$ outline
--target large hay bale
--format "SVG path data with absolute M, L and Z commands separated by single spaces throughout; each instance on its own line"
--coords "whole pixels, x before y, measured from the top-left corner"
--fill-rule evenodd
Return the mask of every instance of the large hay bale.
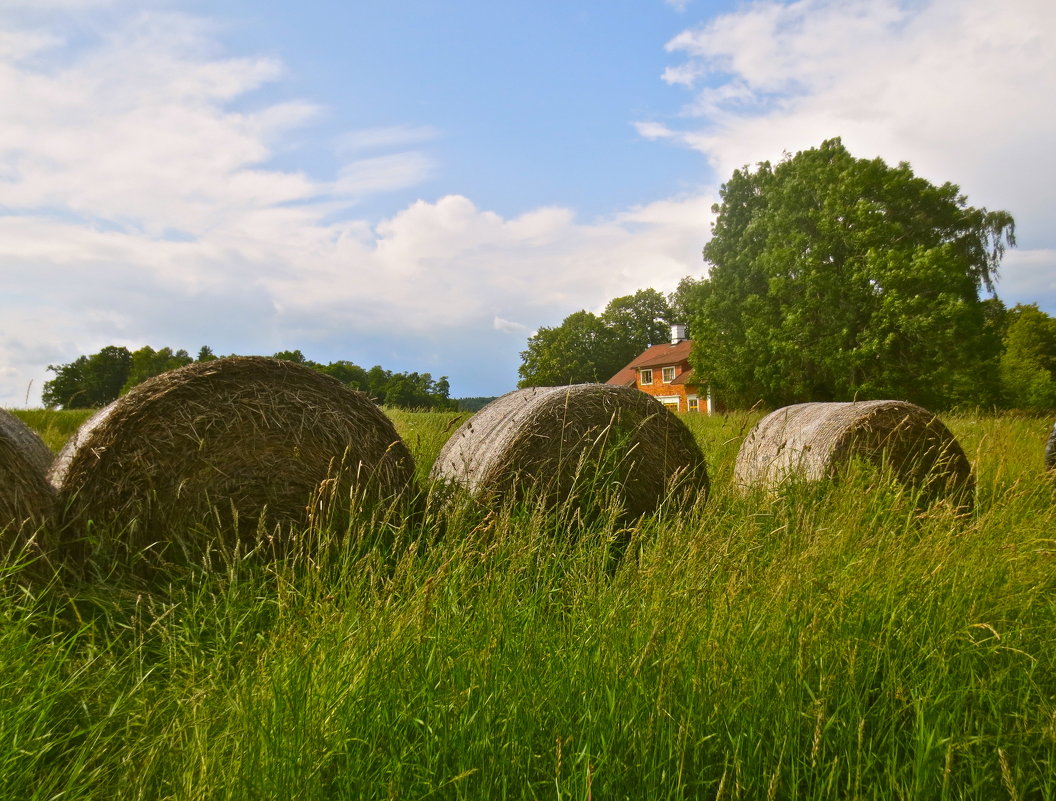
M 975 481 L 970 465 L 960 445 L 937 417 L 921 407 L 903 401 L 877 400 L 873 401 L 838 403 L 805 403 L 781 408 L 768 415 L 752 430 L 740 448 L 735 469 L 735 482 L 744 487 L 761 486 L 774 487 L 789 479 L 813 481 L 832 477 L 853 459 L 863 459 L 877 466 L 890 468 L 902 485 L 920 490 L 922 499 L 930 502 L 944 496 L 960 507 L 971 507 Z
M 0 530 L 18 527 L 25 523 L 36 525 L 46 520 L 51 511 L 54 493 L 45 476 L 52 461 L 52 454 L 40 438 L 20 420 L 6 411 L 0 408 Z
M 194 532 L 238 525 L 235 534 L 251 536 L 261 528 L 273 533 L 277 527 L 305 526 L 313 500 L 325 496 L 348 509 L 351 499 L 368 504 L 400 495 L 413 481 L 413 459 L 389 420 L 369 398 L 310 368 L 270 358 L 234 357 L 189 365 L 148 380 L 90 418 L 57 457 L 49 477 L 59 493 L 68 527 L 67 544 L 87 532 L 94 546 L 138 549 L 157 542 L 187 545 Z
M 636 516 L 653 511 L 675 484 L 690 495 L 707 494 L 708 480 L 704 457 L 692 434 L 678 418 L 651 397 L 635 389 L 597 384 L 586 384 L 561 387 L 531 388 L 509 393 L 488 404 L 462 426 L 445 444 L 432 470 L 432 477 L 459 483 L 475 495 L 494 499 L 532 495 L 550 506 L 573 498 L 579 505 L 592 503 L 602 496 L 618 498 L 626 515 Z

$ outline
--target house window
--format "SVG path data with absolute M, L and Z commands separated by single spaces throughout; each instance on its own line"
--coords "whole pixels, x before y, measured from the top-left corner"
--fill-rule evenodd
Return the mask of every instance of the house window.
M 639 375 L 639 380 L 641 385 L 651 385 L 653 382 L 653 371 L 650 369 L 641 369 Z
M 666 407 L 673 411 L 680 411 L 680 400 L 678 396 L 657 396 L 656 399 L 662 403 Z
M 699 412 L 699 401 L 698 397 L 694 396 L 687 397 L 688 407 L 689 412 Z
M 673 366 L 669 367 L 662 367 L 662 377 L 663 383 L 671 383 L 674 379 L 676 375 L 676 368 Z

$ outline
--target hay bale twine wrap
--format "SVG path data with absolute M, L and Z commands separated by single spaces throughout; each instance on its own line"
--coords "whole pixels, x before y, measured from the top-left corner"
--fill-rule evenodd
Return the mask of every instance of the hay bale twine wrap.
M 413 459 L 389 420 L 365 394 L 350 390 L 334 379 L 302 365 L 263 357 L 233 357 L 188 365 L 142 383 L 88 420 L 57 457 L 49 476 L 64 508 L 68 544 L 89 530 L 93 545 L 138 549 L 154 543 L 183 545 L 197 528 L 238 525 L 234 534 L 245 536 L 286 526 L 304 527 L 314 504 L 327 495 L 335 505 L 383 502 L 400 495 L 413 483 Z
M 922 499 L 929 503 L 947 497 L 957 508 L 970 509 L 974 492 L 974 478 L 971 467 L 960 445 L 942 422 L 932 413 L 911 403 L 891 400 L 875 400 L 862 402 L 804 403 L 781 408 L 769 414 L 751 431 L 740 448 L 734 472 L 735 482 L 743 487 L 774 487 L 790 479 L 814 481 L 833 477 L 854 458 L 863 459 L 878 467 L 889 467 L 903 485 L 920 490 Z
M 460 484 L 478 497 L 490 499 L 537 497 L 550 506 L 571 500 L 588 505 L 607 492 L 620 501 L 624 515 L 637 516 L 653 511 L 674 487 L 692 497 L 707 496 L 708 478 L 704 456 L 689 429 L 658 401 L 635 389 L 597 384 L 522 389 L 497 398 L 470 418 L 445 444 L 433 468 L 431 477 Z
M 19 527 L 25 524 L 36 525 L 46 521 L 52 510 L 54 493 L 46 477 L 52 458 L 52 454 L 40 437 L 15 416 L 0 408 L 0 531 Z

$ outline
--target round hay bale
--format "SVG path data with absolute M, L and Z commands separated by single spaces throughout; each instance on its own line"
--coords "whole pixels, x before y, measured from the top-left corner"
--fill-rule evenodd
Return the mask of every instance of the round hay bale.
M 25 523 L 36 525 L 45 521 L 51 513 L 54 495 L 46 476 L 53 455 L 40 438 L 19 419 L 5 410 L 0 409 L 0 530 L 19 527 Z
M 789 479 L 814 481 L 832 477 L 854 458 L 861 458 L 879 467 L 889 467 L 904 486 L 920 489 L 922 498 L 929 502 L 945 497 L 959 507 L 970 508 L 974 491 L 974 479 L 971 467 L 960 445 L 937 417 L 921 407 L 903 401 L 877 400 L 873 401 L 834 403 L 805 403 L 781 408 L 768 415 L 751 431 L 740 448 L 734 472 L 735 483 L 745 487 L 761 486 L 774 487 Z
M 262 529 L 272 533 L 279 526 L 304 526 L 327 497 L 335 506 L 386 501 L 401 494 L 413 482 L 413 459 L 390 421 L 365 394 L 350 390 L 334 379 L 299 364 L 262 357 L 233 357 L 188 365 L 145 381 L 88 420 L 57 457 L 49 476 L 59 494 L 68 528 L 67 543 L 88 532 L 93 545 L 137 550 L 153 543 L 188 545 L 193 531 L 233 527 L 235 535 L 252 536 Z
M 704 456 L 689 429 L 658 401 L 635 389 L 598 384 L 520 389 L 496 399 L 471 417 L 445 444 L 432 470 L 432 478 L 451 481 L 466 487 L 472 494 L 492 498 L 538 496 L 550 507 L 574 498 L 582 507 L 608 492 L 619 498 L 625 515 L 636 516 L 653 511 L 675 484 L 691 495 L 707 494 L 708 479 Z

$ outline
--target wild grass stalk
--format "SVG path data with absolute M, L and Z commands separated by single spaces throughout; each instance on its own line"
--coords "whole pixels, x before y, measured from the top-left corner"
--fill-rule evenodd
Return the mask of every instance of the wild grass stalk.
M 734 492 L 731 463 L 752 416 L 692 420 L 709 462 L 713 488 L 708 504 L 666 507 L 623 531 L 631 543 L 615 568 L 610 556 L 615 516 L 578 517 L 568 507 L 545 512 L 528 502 L 489 508 L 428 485 L 420 514 L 400 517 L 365 511 L 336 532 L 323 525 L 302 533 L 294 548 L 271 555 L 264 544 L 218 550 L 147 580 L 113 570 L 78 582 L 21 588 L 17 554 L 9 563 L 0 602 L 0 788 L 10 798 L 742 798 L 1051 798 L 1056 796 L 1056 570 L 1056 496 L 1039 466 L 1046 421 L 965 415 L 946 420 L 974 462 L 980 487 L 975 512 L 966 517 L 941 504 L 922 509 L 910 492 L 857 467 L 838 482 L 794 485 L 776 494 Z M 422 470 L 442 445 L 450 414 L 399 420 Z
M 66 442 L 77 430 L 96 410 L 92 409 L 65 410 L 43 409 L 12 409 L 12 413 L 40 435 L 45 444 L 54 452 L 58 452 Z

